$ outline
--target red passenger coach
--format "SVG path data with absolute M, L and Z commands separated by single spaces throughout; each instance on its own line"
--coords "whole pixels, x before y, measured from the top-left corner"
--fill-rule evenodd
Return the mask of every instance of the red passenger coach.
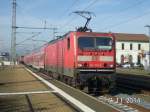
M 62 80 L 71 85 L 79 87 L 82 89 L 87 86 L 88 86 L 88 88 L 89 92 L 94 90 L 99 91 L 106 89 L 110 90 L 114 85 L 115 80 L 114 75 L 115 77 L 115 38 L 113 34 L 111 33 L 106 33 L 86 32 L 70 32 L 65 35 L 64 36 L 57 39 L 49 42 L 49 43 L 45 48 L 45 59 L 44 57 L 45 69 L 46 71 L 51 72 L 52 76 L 61 80 Z
M 36 50 L 33 52 L 25 56 L 24 57 L 24 63 L 29 66 L 31 66 L 37 69 L 44 69 L 44 60 L 45 46 L 41 48 Z
M 26 65 L 31 66 L 33 62 L 33 54 L 31 53 L 32 54 L 25 55 L 23 60 Z

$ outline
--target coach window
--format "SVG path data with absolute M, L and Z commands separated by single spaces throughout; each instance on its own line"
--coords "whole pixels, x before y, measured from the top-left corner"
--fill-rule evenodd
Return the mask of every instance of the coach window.
M 68 38 L 67 41 L 67 48 L 70 49 L 70 38 Z
M 124 43 L 122 43 L 122 50 L 124 50 Z

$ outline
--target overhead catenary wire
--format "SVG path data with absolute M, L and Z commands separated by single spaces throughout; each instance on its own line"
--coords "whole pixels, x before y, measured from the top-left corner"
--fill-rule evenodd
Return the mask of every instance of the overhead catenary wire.
M 68 20 L 70 21 L 68 21 L 64 24 L 62 26 L 63 28 L 66 27 L 74 21 L 77 19 L 74 19 L 76 15 L 73 15 L 71 19 Z M 93 6 L 95 3 L 99 1 L 100 0 L 94 0 L 87 5 L 87 6 L 82 9 L 83 11 L 88 9 L 88 8 Z
M 87 8 L 94 6 L 92 5 L 96 5 L 94 4 L 100 0 L 95 0 L 92 2 L 87 6 L 82 10 L 84 10 L 89 9 Z
M 30 34 L 39 33 L 41 32 L 15 32 L 17 33 L 21 33 Z
M 48 42 L 45 42 L 45 43 L 33 49 L 32 51 L 34 51 L 38 50 L 48 44 Z
M 44 26 L 43 27 L 39 27 L 27 26 L 17 26 L 14 28 L 19 29 L 27 29 L 32 30 L 30 29 L 37 30 L 41 30 L 39 29 L 43 30 L 41 29 L 48 30 L 52 30 L 53 31 L 53 35 L 54 37 L 55 39 L 55 35 L 54 35 L 56 32 L 57 28 L 58 27 L 46 27 L 46 21 L 44 21 Z M 23 10 L 23 12 L 24 15 L 24 10 L 23 9 L 25 9 L 23 8 L 19 5 L 19 7 L 21 10 L 22 11 Z M 28 13 L 28 12 L 27 11 L 27 13 Z M 55 33 L 54 33 L 54 32 L 55 32 Z
M 145 2 L 146 1 L 141 0 L 137 1 L 135 4 L 128 6 L 128 7 L 121 10 L 121 11 L 125 11 L 135 7 Z M 109 15 L 111 16 L 107 16 L 104 20 L 107 20 L 107 18 L 112 19 L 110 18 L 114 16 Z M 91 5 L 93 5 L 99 0 L 96 0 L 92 2 Z M 71 21 L 67 23 L 69 24 L 68 25 L 72 22 Z M 87 7 L 88 8 L 90 5 L 87 6 Z M 115 25 L 113 25 L 113 26 L 117 25 L 115 23 Z M 119 24 L 120 24 L 120 21 L 119 23 L 116 23 Z M 74 18 L 73 21 L 75 20 Z M 86 8 L 85 7 L 85 9 L 86 9 Z M 121 14 L 122 14 L 122 13 L 121 12 Z M 122 23 L 123 22 L 121 22 L 121 23 Z M 67 25 L 67 24 L 66 23 L 66 25 Z M 104 29 L 105 29 L 105 28 L 104 27 Z
M 36 34 L 20 42 L 16 43 L 16 39 L 14 39 L 15 41 L 14 43 L 12 40 L 11 45 L 12 43 L 11 47 L 12 45 L 11 50 L 11 54 L 13 54 L 12 57 L 12 61 L 15 61 L 16 56 L 15 58 L 16 54 L 16 44 L 17 46 L 27 41 L 28 40 L 30 40 L 35 37 L 39 35 L 40 34 L 41 34 L 41 32 Z M 57 28 L 56 27 L 52 27 L 50 28 L 46 27 L 46 23 L 44 26 L 45 27 L 35 27 L 21 26 L 16 26 L 16 23 L 15 25 L 12 25 L 13 30 L 16 29 L 14 30 L 19 29 L 29 29 L 29 30 L 33 29 L 38 30 L 42 29 L 46 30 L 44 29 L 49 30 L 53 30 L 53 33 L 55 39 L 55 35 Z M 13 0 L 13 9 L 15 9 L 15 11 L 14 10 L 13 12 L 13 19 L 14 17 L 14 15 L 16 15 L 16 5 L 18 6 L 20 6 L 18 7 L 22 9 L 18 11 L 23 11 L 21 10 L 25 8 L 20 7 L 21 6 L 17 4 L 16 1 L 17 0 Z M 15 33 L 11 33 L 16 36 L 17 32 L 18 33 L 20 32 L 12 31 Z M 13 21 L 13 23 L 15 23 L 17 22 L 16 21 L 14 22 L 14 19 Z M 25 14 L 24 11 L 23 14 Z M 14 50 L 15 48 L 15 52 Z M 14 13 L 15 12 L 15 14 Z
M 25 48 L 25 49 L 27 49 L 26 51 L 28 52 L 25 52 L 25 54 L 30 54 L 32 52 L 32 53 L 35 52 L 48 44 L 48 41 L 43 41 L 45 43 L 39 46 L 35 47 L 33 43 L 31 45 L 33 45 L 33 49 L 31 50 L 31 48 Z M 26 44 L 19 44 L 19 45 L 26 45 Z M 39 40 L 39 41 L 42 41 L 42 40 Z M 30 45 L 29 43 L 28 45 Z M 32 40 L 32 39 L 31 39 Z M 24 49 L 24 48 L 23 49 Z
M 16 44 L 17 45 L 21 44 L 27 41 L 28 40 L 30 40 L 35 37 L 39 35 L 40 34 L 42 33 L 40 32 L 32 36 L 25 39 L 26 40 L 21 41 Z
M 29 44 L 18 44 L 17 47 L 20 46 L 26 46 L 24 45 L 30 46 L 33 44 L 31 43 Z
M 109 26 L 102 29 L 100 30 L 104 30 L 116 27 L 129 22 L 136 20 L 146 15 L 150 14 L 150 9 L 149 11 L 144 13 L 144 14 L 133 17 L 123 21 L 117 23 Z
M 71 7 L 69 7 L 60 15 L 61 19 L 66 13 L 66 12 L 70 12 L 70 10 L 81 0 L 74 0 L 70 6 Z
M 58 29 L 54 27 L 55 28 L 43 27 L 32 27 L 20 26 L 18 27 L 17 25 L 16 28 L 29 29 L 46 29 L 51 30 Z
M 147 1 L 144 0 L 140 0 L 135 3 L 125 8 L 119 10 L 119 12 L 122 12 L 120 13 L 119 14 L 119 15 L 124 14 L 122 13 L 130 9 L 135 8 L 135 7 L 140 5 L 145 2 Z M 115 16 L 112 15 L 109 15 L 105 17 L 100 21 L 104 21 L 103 22 L 109 19 L 113 19 L 111 18 Z
M 49 42 L 45 40 L 40 40 L 32 39 L 30 40 L 34 41 L 45 42 Z

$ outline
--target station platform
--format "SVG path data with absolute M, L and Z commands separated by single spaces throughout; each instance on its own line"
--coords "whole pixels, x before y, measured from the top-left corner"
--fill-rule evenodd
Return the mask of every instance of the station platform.
M 54 90 L 49 87 L 45 85 L 39 80 L 33 76 L 22 66 L 17 66 L 13 67 L 10 66 L 3 68 L 0 69 L 0 112 L 73 112 L 77 111 L 70 106 L 64 101 L 56 95 Z
M 150 72 L 148 71 L 146 71 L 142 69 L 136 69 L 128 68 L 130 69 L 124 68 L 117 68 L 116 70 L 117 74 L 128 74 L 132 75 L 143 76 L 150 77 Z

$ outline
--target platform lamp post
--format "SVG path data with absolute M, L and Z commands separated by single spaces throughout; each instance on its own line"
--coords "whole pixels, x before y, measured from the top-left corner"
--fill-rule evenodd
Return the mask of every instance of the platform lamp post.
M 149 69 L 150 67 L 150 25 L 145 25 L 145 27 L 147 27 L 149 31 L 149 54 L 148 52 L 149 58 Z

